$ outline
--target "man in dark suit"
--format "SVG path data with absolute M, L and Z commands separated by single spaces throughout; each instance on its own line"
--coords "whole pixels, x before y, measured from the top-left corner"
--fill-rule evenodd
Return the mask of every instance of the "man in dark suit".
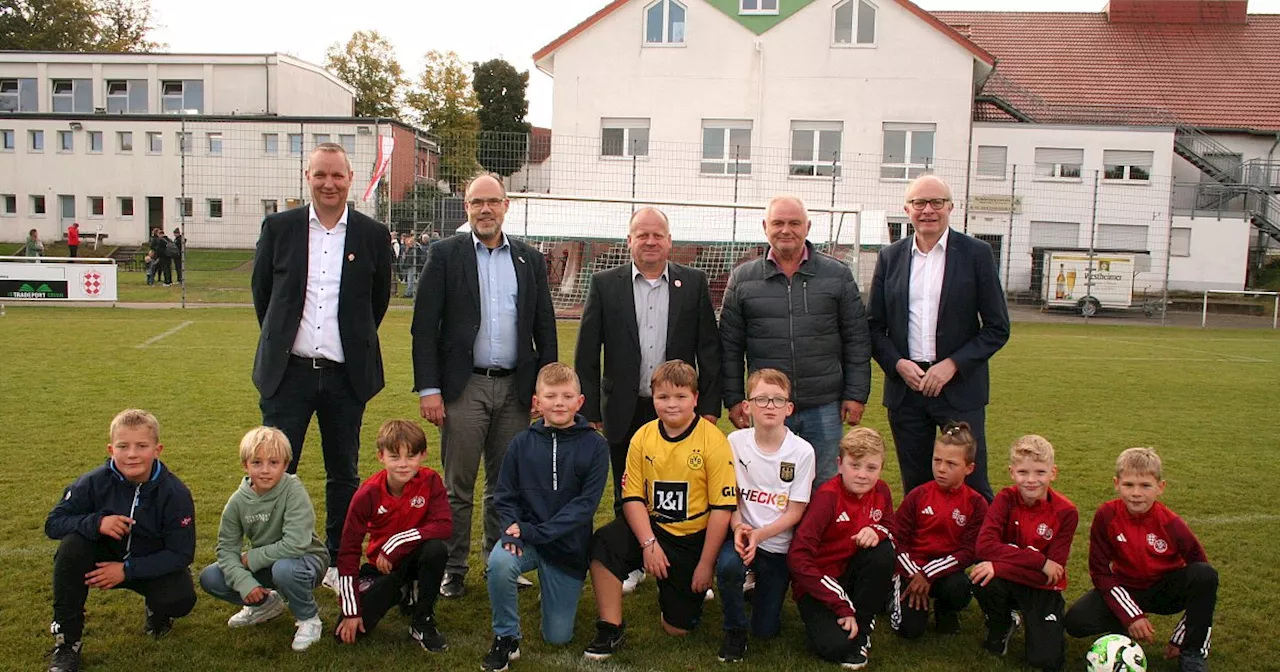
M 621 481 L 631 437 L 643 424 L 656 419 L 650 383 L 653 372 L 664 361 L 679 359 L 697 367 L 699 374 L 698 413 L 713 423 L 719 419 L 721 393 L 719 337 L 706 274 L 699 270 L 668 261 L 672 243 L 667 216 L 656 208 L 643 208 L 632 214 L 627 241 L 633 262 L 593 274 L 579 332 L 575 362 L 586 401 L 582 412 L 597 429 L 602 425 L 610 447 L 613 474 L 615 515 L 621 516 Z M 601 368 L 601 347 L 604 351 L 603 378 Z
M 988 478 L 985 433 L 985 407 L 989 400 L 988 360 L 1007 342 L 1010 331 L 1008 310 L 990 245 L 949 228 L 949 217 L 954 207 L 950 187 L 937 176 L 921 176 L 908 187 L 905 208 L 915 232 L 880 250 L 871 291 L 869 320 L 874 357 L 886 374 L 883 398 L 897 450 L 905 492 L 932 479 L 931 462 L 936 430 L 950 421 L 967 421 L 977 444 L 976 468 L 965 481 L 990 501 L 994 497 Z
M 359 485 L 358 465 L 360 429 L 365 405 L 385 384 L 377 329 L 388 309 L 392 268 L 386 226 L 346 206 L 353 171 L 342 145 L 323 142 L 312 152 L 306 174 L 311 190 L 312 204 L 266 217 L 261 229 L 251 279 L 253 302 L 261 329 L 252 378 L 259 391 L 263 424 L 281 429 L 294 448 L 289 473 L 296 473 L 309 421 L 314 413 L 319 423 L 326 474 L 326 543 L 335 562 L 349 502 Z M 336 567 L 331 567 L 324 584 L 336 586 Z
M 544 256 L 534 248 L 501 232 L 508 202 L 500 179 L 484 174 L 468 184 L 463 201 L 471 231 L 431 244 L 418 286 L 411 331 L 415 386 L 419 394 L 421 416 L 441 428 L 441 457 L 454 523 L 445 576 L 439 592 L 446 597 L 462 597 L 469 550 L 475 482 L 482 457 L 486 475 L 484 499 L 484 557 L 489 553 L 501 533 L 493 503 L 500 467 L 511 439 L 529 425 L 536 376 L 541 367 L 557 360 L 557 333 Z

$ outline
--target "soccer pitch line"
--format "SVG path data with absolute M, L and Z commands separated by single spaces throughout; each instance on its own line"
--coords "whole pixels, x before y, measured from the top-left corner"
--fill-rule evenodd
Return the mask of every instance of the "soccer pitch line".
M 158 335 L 151 338 L 136 346 L 136 349 L 145 349 L 153 344 L 178 332 L 194 323 L 192 320 L 187 320 L 168 330 Z
M 1137 341 L 1103 337 L 1095 339 L 1107 342 L 1144 347 L 1151 347 L 1217 357 L 1221 361 L 1228 361 L 1242 363 L 1272 363 L 1272 360 L 1243 355 L 1191 348 L 1163 343 L 1155 340 Z

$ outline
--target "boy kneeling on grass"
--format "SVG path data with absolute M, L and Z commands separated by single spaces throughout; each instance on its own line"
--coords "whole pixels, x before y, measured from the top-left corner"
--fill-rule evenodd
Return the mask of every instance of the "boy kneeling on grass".
M 593 518 L 609 476 L 610 456 L 607 441 L 593 430 L 579 411 L 584 402 L 576 372 L 564 363 L 549 363 L 538 374 L 533 404 L 542 418 L 514 438 L 507 449 L 499 475 L 494 504 L 505 531 L 488 557 L 487 579 L 495 638 L 491 649 L 482 660 L 482 670 L 500 672 L 520 657 L 520 628 L 517 581 L 521 574 L 537 568 L 541 589 L 542 638 L 550 644 L 562 645 L 572 640 L 577 607 L 588 568 Z
M 353 644 L 361 633 L 369 633 L 396 603 L 412 614 L 409 637 L 427 651 L 442 652 L 448 643 L 437 627 L 434 610 L 447 556 L 446 541 L 452 534 L 452 518 L 441 476 L 422 464 L 427 448 L 426 434 L 416 423 L 406 420 L 389 420 L 380 427 L 377 438 L 377 458 L 386 467 L 366 480 L 353 496 L 346 518 L 338 554 L 338 595 L 342 618 L 334 634 L 344 644 Z M 364 552 L 369 562 L 361 566 L 362 545 L 367 535 L 369 541 Z
M 583 654 L 589 660 L 605 660 L 618 651 L 624 642 L 625 625 L 622 618 L 622 581 L 634 570 L 643 567 L 658 583 L 661 625 L 668 635 L 683 636 L 700 623 L 705 595 L 713 580 L 718 555 L 728 533 L 728 524 L 736 503 L 736 485 L 732 453 L 725 435 L 713 424 L 695 415 L 698 378 L 693 366 L 673 359 L 657 367 L 652 380 L 653 402 L 658 419 L 642 426 L 632 438 L 622 483 L 623 516 L 597 530 L 592 541 L 591 577 L 599 615 L 596 636 Z
M 164 447 L 159 440 L 159 423 L 151 413 L 131 408 L 116 415 L 110 426 L 109 460 L 71 483 L 46 520 L 45 530 L 50 539 L 61 540 L 53 562 L 53 621 L 50 629 L 56 640 L 49 672 L 78 672 L 88 589 L 126 588 L 142 595 L 145 600 L 144 632 L 157 639 L 170 632 L 174 619 L 189 614 L 197 599 L 188 567 L 194 556 L 196 542 L 193 499 L 187 487 L 157 459 Z
M 316 534 L 314 509 L 305 487 L 296 475 L 285 472 L 294 455 L 286 435 L 276 428 L 258 427 L 246 433 L 239 445 L 239 458 L 246 475 L 225 505 L 219 528 L 215 562 L 200 572 L 200 585 L 210 596 L 244 607 L 228 620 L 228 626 L 234 628 L 258 624 L 279 616 L 288 608 L 294 615 L 297 628 L 292 644 L 293 651 L 303 651 L 321 638 L 322 625 L 312 591 L 319 585 L 329 564 L 329 553 Z M 245 537 L 249 539 L 249 551 L 242 551 Z
M 1209 563 L 1203 547 L 1184 520 L 1157 500 L 1165 490 L 1161 459 L 1152 448 L 1129 448 L 1117 458 L 1114 486 L 1119 497 L 1100 506 L 1095 514 L 1090 531 L 1089 568 L 1095 586 L 1072 605 L 1065 618 L 1065 628 L 1073 637 L 1089 637 L 1104 633 L 1125 633 L 1136 641 L 1154 643 L 1157 634 L 1146 613 L 1169 614 L 1186 612 L 1172 632 L 1164 657 L 1179 659 L 1179 672 L 1205 672 L 1218 586 L 1218 573 Z

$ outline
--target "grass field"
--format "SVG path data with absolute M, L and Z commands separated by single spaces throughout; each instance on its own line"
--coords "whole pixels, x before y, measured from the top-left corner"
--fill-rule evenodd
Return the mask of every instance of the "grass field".
M 988 423 L 995 485 L 1006 483 L 1004 450 L 1017 435 L 1041 432 L 1057 446 L 1061 475 L 1056 485 L 1081 508 L 1081 526 L 1072 553 L 1068 602 L 1089 587 L 1086 565 L 1088 523 L 1097 504 L 1110 497 L 1113 458 L 1124 447 L 1153 444 L 1164 455 L 1169 486 L 1164 500 L 1190 522 L 1222 576 L 1211 661 L 1216 670 L 1280 670 L 1274 634 L 1280 607 L 1280 547 L 1275 534 L 1280 517 L 1274 494 L 1280 434 L 1272 414 L 1280 379 L 1280 338 L 1268 331 L 1215 331 L 1017 323 L 1010 344 L 993 360 L 993 396 Z M 36 669 L 50 644 L 50 561 L 56 545 L 43 535 L 43 520 L 66 484 L 104 459 L 107 423 L 116 411 L 133 405 L 154 411 L 162 422 L 165 462 L 189 485 L 196 499 L 199 536 L 196 571 L 212 560 L 220 508 L 241 477 L 234 450 L 241 434 L 260 420 L 250 373 L 257 330 L 250 309 L 148 310 L 15 307 L 0 319 L 0 398 L 5 430 L 0 438 L 0 587 L 0 670 Z M 434 657 L 409 644 L 403 619 L 392 613 L 367 643 L 343 648 L 326 639 L 302 655 L 288 650 L 293 621 L 286 617 L 256 628 L 232 631 L 224 625 L 234 608 L 202 595 L 194 611 L 158 644 L 141 635 L 142 600 L 124 591 L 91 595 L 84 654 L 89 669 L 239 670 L 476 669 L 492 637 L 477 551 L 464 600 L 439 602 L 439 620 L 452 645 L 448 653 Z M 718 601 L 709 603 L 701 630 L 682 642 L 658 634 L 655 584 L 649 580 L 626 603 L 629 645 L 606 666 L 583 663 L 580 652 L 593 634 L 594 609 L 589 584 L 580 605 L 576 639 L 564 650 L 538 642 L 536 591 L 521 598 L 526 638 L 516 670 L 686 670 L 715 668 L 721 621 Z M 973 604 L 964 614 L 962 635 L 944 640 L 932 633 L 911 646 L 898 641 L 883 618 L 874 640 L 871 670 L 1019 670 L 1020 635 L 1005 662 L 979 652 L 980 614 Z M 363 434 L 362 475 L 375 471 L 373 436 L 379 423 L 392 417 L 416 417 L 416 398 L 411 394 L 409 311 L 392 310 L 382 328 L 388 387 L 369 404 Z M 787 602 L 782 639 L 751 645 L 744 669 L 836 670 L 807 654 L 795 607 Z M 318 504 L 324 478 L 313 424 L 300 472 Z M 865 422 L 887 433 L 878 375 Z M 333 593 L 318 591 L 325 627 L 332 627 L 337 611 Z M 577 324 L 561 323 L 561 357 L 571 354 Z M 1069 641 L 1070 669 L 1077 669 L 1087 642 Z M 896 468 L 891 459 L 884 476 L 901 500 Z M 1167 638 L 1175 619 L 1156 617 L 1158 633 Z M 430 463 L 438 468 L 436 435 L 432 429 Z M 611 507 L 605 502 L 596 519 L 603 524 Z M 1151 669 L 1174 670 L 1177 664 L 1161 661 Z

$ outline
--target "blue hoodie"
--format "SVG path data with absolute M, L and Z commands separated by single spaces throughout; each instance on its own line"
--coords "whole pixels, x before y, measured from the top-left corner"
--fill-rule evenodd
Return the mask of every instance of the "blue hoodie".
M 609 473 L 609 449 L 606 440 L 591 428 L 583 415 L 577 414 L 571 427 L 565 428 L 548 427 L 542 418 L 515 437 L 508 448 L 500 472 L 494 501 L 503 533 L 513 523 L 519 523 L 521 534 L 519 539 L 503 534 L 499 544 L 532 545 L 546 562 L 580 578 L 585 577 L 589 563 L 589 549 L 594 519 Z

